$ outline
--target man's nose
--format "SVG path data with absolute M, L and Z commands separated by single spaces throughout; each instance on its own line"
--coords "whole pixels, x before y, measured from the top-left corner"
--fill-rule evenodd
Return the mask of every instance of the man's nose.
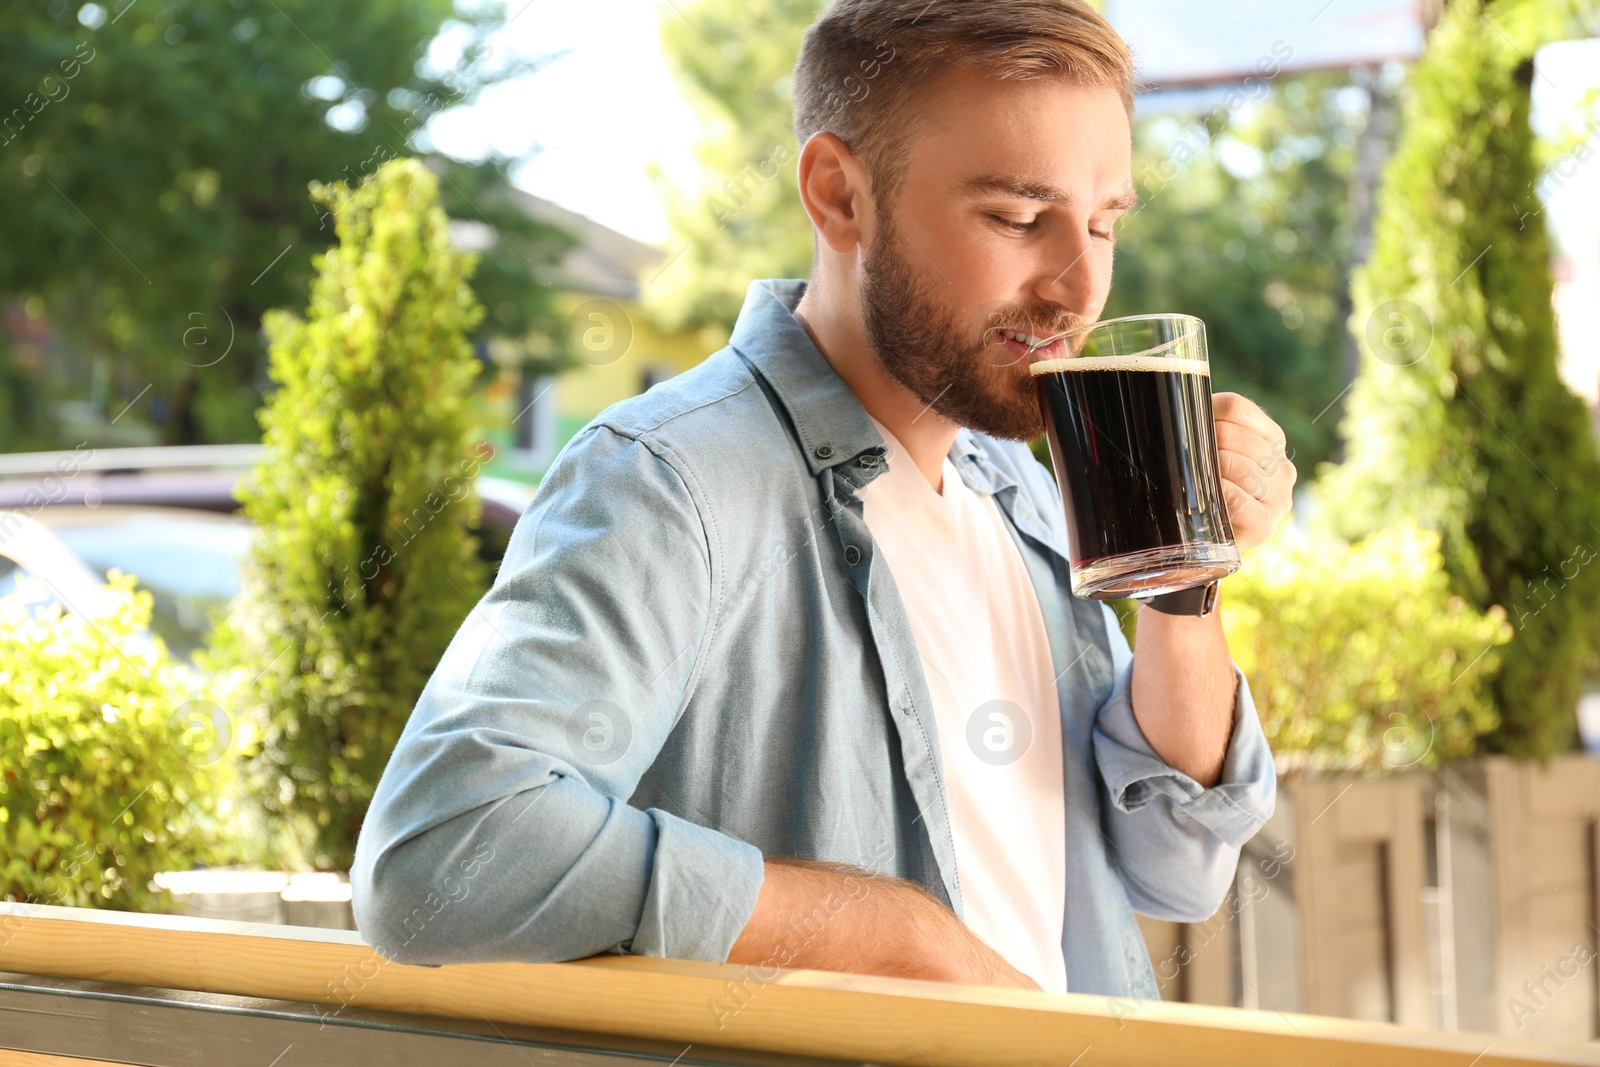
M 1103 303 L 1102 288 L 1107 288 L 1105 281 L 1099 277 L 1101 270 L 1100 257 L 1094 255 L 1093 238 L 1085 231 L 1065 235 L 1052 246 L 1052 254 L 1037 284 L 1036 294 L 1041 304 L 1051 304 L 1064 309 L 1077 319 L 1092 319 L 1095 309 Z

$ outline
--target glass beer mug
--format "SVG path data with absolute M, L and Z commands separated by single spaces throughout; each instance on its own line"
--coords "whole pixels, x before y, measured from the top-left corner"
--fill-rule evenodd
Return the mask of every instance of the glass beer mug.
M 1057 481 L 1064 504 L 1073 594 L 1089 599 L 1146 598 L 1205 585 L 1236 571 L 1240 561 L 1222 494 L 1204 323 L 1193 316 L 1160 313 L 1106 320 L 1047 337 L 1030 348 L 1030 357 L 1058 342 L 1059 358 L 1039 359 L 1031 365 Z

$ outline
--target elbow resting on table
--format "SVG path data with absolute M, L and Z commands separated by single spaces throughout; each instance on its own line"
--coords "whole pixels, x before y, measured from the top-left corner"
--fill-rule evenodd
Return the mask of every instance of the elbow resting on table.
M 387 960 L 404 964 L 433 965 L 515 959 L 531 963 L 563 962 L 586 954 L 563 952 L 564 941 L 555 928 L 557 920 L 540 900 L 525 896 L 514 906 L 479 880 L 495 859 L 492 847 L 480 841 L 475 845 L 457 835 L 448 823 L 381 850 L 366 863 L 360 853 L 351 874 L 353 912 L 361 938 Z
M 461 909 L 471 890 L 464 882 L 456 892 L 432 876 L 418 877 L 418 872 L 439 870 L 444 865 L 431 858 L 438 850 L 428 838 L 438 835 L 438 828 L 387 848 L 364 864 L 360 856 L 352 873 L 352 908 L 361 938 L 389 961 L 408 964 L 438 964 L 480 959 L 482 946 L 474 943 L 471 930 L 450 912 Z
M 557 778 L 546 785 L 482 803 L 441 822 L 413 830 L 400 820 L 370 822 L 358 845 L 351 875 L 355 918 L 362 937 L 385 957 L 403 963 L 433 964 L 504 961 L 550 963 L 631 949 L 645 912 L 656 853 L 652 817 L 569 778 Z

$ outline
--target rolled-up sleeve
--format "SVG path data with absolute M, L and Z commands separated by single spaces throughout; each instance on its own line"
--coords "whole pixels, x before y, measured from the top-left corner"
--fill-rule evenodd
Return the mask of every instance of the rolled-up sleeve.
M 494 586 L 463 623 L 421 695 L 379 785 L 360 835 L 351 876 L 357 924 L 364 938 L 388 958 L 410 963 L 493 961 L 553 962 L 612 952 L 722 961 L 753 911 L 763 878 L 762 853 L 752 845 L 659 809 L 640 810 L 627 803 L 692 694 L 707 634 L 715 624 L 711 550 L 691 491 L 670 457 L 641 440 L 595 425 L 569 444 L 518 524 Z
M 1093 736 L 1094 752 L 1106 794 L 1105 827 L 1134 910 L 1165 920 L 1199 922 L 1215 914 L 1233 880 L 1240 849 L 1270 817 L 1275 805 L 1276 777 L 1272 756 L 1244 676 L 1234 667 L 1237 682 L 1231 734 L 1220 780 L 1209 788 L 1160 759 L 1135 720 L 1130 697 L 1132 654 L 1108 607 L 1108 631 L 1118 678 L 1111 695 L 1098 712 Z

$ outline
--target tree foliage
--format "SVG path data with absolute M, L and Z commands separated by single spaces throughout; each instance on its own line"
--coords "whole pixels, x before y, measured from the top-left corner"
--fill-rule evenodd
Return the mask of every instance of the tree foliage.
M 1403 112 L 1403 136 L 1383 177 L 1372 258 L 1356 278 L 1352 330 L 1363 345 L 1363 363 L 1344 424 L 1350 459 L 1325 477 L 1320 494 L 1332 527 L 1352 537 L 1407 517 L 1439 532 L 1451 586 L 1477 608 L 1503 605 L 1517 633 L 1488 689 L 1502 722 L 1487 747 L 1521 756 L 1547 756 L 1571 746 L 1582 676 L 1600 630 L 1600 568 L 1593 565 L 1600 539 L 1600 463 L 1585 407 L 1558 379 L 1549 243 L 1540 211 L 1534 135 L 1529 126 L 1533 51 L 1565 30 L 1570 8 L 1548 0 L 1460 0 L 1450 6 L 1415 71 Z
M 149 910 L 160 907 L 160 896 L 150 883 L 155 873 L 228 859 L 224 795 L 232 779 L 228 721 L 201 693 L 199 679 L 146 636 L 151 607 L 150 594 L 136 590 L 132 577 L 113 574 L 105 610 L 92 619 L 53 605 L 40 611 L 25 585 L 0 603 L 0 899 L 50 905 Z
M 1206 321 L 1215 389 L 1243 392 L 1261 405 L 1284 427 L 1295 463 L 1307 471 L 1331 457 L 1336 440 L 1337 400 L 1346 382 L 1347 279 L 1355 238 L 1349 187 L 1355 168 L 1355 148 L 1368 114 L 1374 78 L 1340 73 L 1302 76 L 1225 92 L 1212 109 L 1197 115 L 1157 115 L 1136 123 L 1134 172 L 1142 203 L 1119 227 L 1115 276 L 1106 316 L 1164 311 L 1192 313 Z
M 477 366 L 467 337 L 482 313 L 467 284 L 474 260 L 452 249 L 433 174 L 415 160 L 391 161 L 353 190 L 342 184 L 315 187 L 315 200 L 332 211 L 340 244 L 320 256 L 307 319 L 276 312 L 268 317 L 272 377 L 279 385 L 263 412 L 265 454 L 243 488 L 244 512 L 259 528 L 240 592 L 218 642 L 222 659 L 250 679 L 233 690 L 233 712 L 261 725 L 263 744 L 254 763 L 268 809 L 306 824 L 317 864 L 347 870 L 370 797 L 415 701 L 459 624 L 485 590 L 485 576 L 468 529 L 480 510 L 471 485 L 484 457 L 474 451 L 469 394 Z
M 539 63 L 506 59 L 489 45 L 495 22 L 484 4 L 457 11 L 450 0 L 373 0 L 356 6 L 312 0 L 171 0 L 82 4 L 65 0 L 0 0 L 0 200 L 0 307 L 13 300 L 34 300 L 68 346 L 110 361 L 125 400 L 152 389 L 131 419 L 162 412 L 168 441 L 251 439 L 265 378 L 261 315 L 298 298 L 310 281 L 313 256 L 334 239 L 328 216 L 306 200 L 308 182 L 359 181 L 384 161 L 427 146 L 422 130 L 433 113 L 474 99 L 484 87 Z M 505 184 L 506 160 L 473 164 L 439 160 L 447 209 L 457 218 L 491 226 L 503 238 L 486 251 L 479 293 L 490 311 L 479 331 L 513 339 L 556 322 L 539 272 L 567 248 L 566 238 L 485 190 Z M 463 45 L 453 68 L 437 73 L 422 57 L 443 23 Z
M 730 330 L 753 278 L 808 276 L 812 257 L 811 228 L 798 194 L 790 80 L 803 33 L 825 6 L 823 0 L 703 0 L 682 6 L 682 18 L 663 17 L 661 47 L 683 92 L 709 132 L 694 148 L 705 178 L 700 189 L 681 190 L 655 175 L 672 226 L 674 246 L 687 248 L 645 292 L 647 305 L 667 328 L 710 326 Z

